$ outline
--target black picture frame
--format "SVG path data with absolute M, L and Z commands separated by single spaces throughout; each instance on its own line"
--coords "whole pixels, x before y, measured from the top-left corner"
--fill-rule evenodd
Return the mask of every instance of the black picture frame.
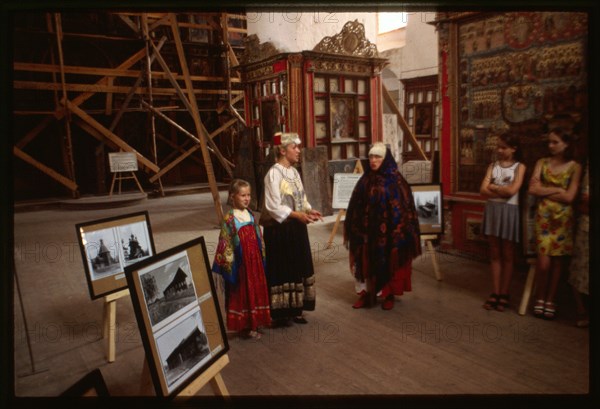
M 444 233 L 443 207 L 443 193 L 441 183 L 435 184 L 410 184 L 419 220 L 420 231 L 421 235 L 440 235 Z
M 217 294 L 211 271 L 204 237 L 199 237 L 125 268 L 125 272 L 134 310 L 151 376 L 157 395 L 165 397 L 175 396 L 208 368 L 229 350 L 225 327 L 218 301 Z
M 63 392 L 59 396 L 66 397 L 110 397 L 109 391 L 102 374 L 98 367 L 87 374 L 78 381 Z
M 126 266 L 140 261 L 156 253 L 148 211 L 144 211 L 79 223 L 75 227 L 91 299 L 93 300 L 127 288 L 127 284 L 124 272 Z

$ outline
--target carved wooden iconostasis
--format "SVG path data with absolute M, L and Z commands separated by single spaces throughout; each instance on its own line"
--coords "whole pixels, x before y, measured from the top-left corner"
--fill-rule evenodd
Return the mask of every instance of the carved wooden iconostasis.
M 480 231 L 484 200 L 479 194 L 479 188 L 487 167 L 494 158 L 497 135 L 509 130 L 519 135 L 523 158 L 527 170 L 526 183 L 537 159 L 548 155 L 546 135 L 551 127 L 560 126 L 571 131 L 575 138 L 577 160 L 585 162 L 588 142 L 587 46 L 588 18 L 586 13 L 564 12 L 512 12 L 508 13 L 451 12 L 438 14 L 436 24 L 439 35 L 440 65 L 443 116 L 448 119 L 442 126 L 442 175 L 445 192 L 447 219 L 452 221 L 444 245 L 457 251 L 484 255 L 488 245 Z M 527 193 L 525 185 L 522 190 L 522 198 Z
M 338 34 L 323 38 L 312 50 L 293 53 L 280 52 L 271 43 L 261 43 L 255 35 L 247 36 L 245 53 L 239 65 L 246 94 L 246 123 L 251 129 L 257 150 L 255 154 L 257 185 L 272 162 L 272 137 L 275 132 L 298 132 L 304 148 L 326 147 L 329 168 L 367 157 L 369 145 L 382 139 L 382 93 L 381 71 L 388 60 L 378 57 L 377 47 L 366 39 L 363 25 L 356 20 L 347 22 Z

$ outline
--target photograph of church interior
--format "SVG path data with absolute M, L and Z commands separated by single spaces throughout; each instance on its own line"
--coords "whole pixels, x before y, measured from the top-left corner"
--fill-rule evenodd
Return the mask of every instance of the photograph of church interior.
M 317 8 L 267 10 L 30 10 L 10 12 L 11 136 L 12 237 L 7 233 L 13 256 L 8 305 L 9 356 L 7 393 L 16 404 L 30 398 L 76 396 L 144 397 L 221 396 L 235 398 L 335 398 L 340 402 L 374 398 L 505 397 L 550 400 L 563 397 L 587 398 L 592 390 L 588 282 L 588 75 L 590 15 L 585 11 L 437 11 L 396 9 L 365 11 Z M 314 274 L 300 283 L 315 305 L 289 321 L 275 320 L 275 305 L 269 306 L 273 321 L 247 333 L 230 326 L 234 297 L 229 275 L 214 273 L 230 208 L 239 205 L 241 192 L 251 192 L 247 206 L 257 224 L 273 191 L 266 175 L 280 158 L 280 142 L 299 137 L 297 163 L 283 156 L 300 174 L 306 201 L 319 213 L 305 227 Z M 413 260 L 403 292 L 362 305 L 345 240 L 347 207 L 356 183 L 373 175 L 370 159 L 378 141 L 386 145 L 385 163 L 397 168 L 411 189 L 424 186 L 415 212 L 432 227 L 415 238 L 421 249 Z M 573 242 L 559 255 L 540 254 L 538 208 L 545 194 L 534 195 L 532 181 L 541 190 L 548 168 L 569 169 L 560 206 L 567 212 L 559 227 Z M 492 190 L 513 187 L 487 169 L 506 171 L 508 162 L 518 162 L 512 177 L 523 181 L 513 194 L 514 240 L 487 235 L 487 213 Z M 267 261 L 244 243 L 244 254 L 257 254 L 261 282 L 270 282 L 268 227 L 260 225 L 253 239 L 264 249 Z M 248 181 L 230 199 L 229 186 L 237 178 Z M 241 253 L 224 250 L 223 257 L 239 257 Z M 519 145 L 508 142 L 504 135 L 517 136 Z M 287 266 L 299 262 L 279 254 Z M 332 200 L 346 195 L 344 208 Z M 539 296 L 545 285 L 555 294 Z M 283 246 L 299 246 L 285 237 Z

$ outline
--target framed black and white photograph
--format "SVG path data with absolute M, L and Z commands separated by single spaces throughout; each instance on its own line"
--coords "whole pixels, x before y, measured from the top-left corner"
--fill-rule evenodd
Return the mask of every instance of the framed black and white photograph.
M 166 321 L 172 316 L 176 314 L 180 314 L 189 308 L 194 307 L 196 300 L 196 294 L 191 275 L 189 261 L 185 252 L 164 259 L 154 264 L 149 268 L 140 271 L 139 276 L 141 286 L 143 291 L 144 301 L 153 330 L 159 329 L 161 324 Z
M 175 388 L 185 380 L 185 375 L 199 368 L 210 359 L 211 356 L 206 329 L 203 324 L 199 307 L 197 306 L 180 320 L 176 320 L 156 334 L 156 342 L 159 358 L 160 356 L 160 364 L 167 387 L 171 389 Z
M 441 184 L 412 184 L 411 187 L 419 220 L 420 234 L 442 234 L 444 225 L 443 222 L 442 199 L 442 189 Z
M 150 226 L 148 212 L 139 212 L 76 224 L 76 230 L 91 298 L 95 299 L 126 288 L 127 284 L 124 273 L 125 267 L 142 260 L 155 254 L 155 249 Z
M 213 363 L 228 351 L 227 337 L 209 264 L 205 241 L 203 236 L 126 267 L 125 273 L 150 372 L 158 396 L 174 396 L 210 367 Z

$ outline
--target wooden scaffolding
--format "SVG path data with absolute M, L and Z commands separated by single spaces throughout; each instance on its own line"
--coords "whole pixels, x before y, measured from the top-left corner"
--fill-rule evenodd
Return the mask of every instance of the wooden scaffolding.
M 81 197 L 73 143 L 74 129 L 99 141 L 96 167 L 103 167 L 106 156 L 104 150 L 130 152 L 136 155 L 140 169 L 155 189 L 164 195 L 162 177 L 188 159 L 204 170 L 213 197 L 218 218 L 223 218 L 213 161 L 225 177 L 233 177 L 234 138 L 245 125 L 243 117 L 244 97 L 239 75 L 230 69 L 238 64 L 247 30 L 245 15 L 224 13 L 177 13 L 109 12 L 81 13 L 67 12 L 28 14 L 15 16 L 15 49 L 13 63 L 13 115 L 15 122 L 13 154 L 66 188 L 74 198 Z M 127 134 L 124 118 L 135 112 L 145 114 L 143 121 L 145 135 L 136 137 Z M 215 141 L 215 137 L 230 135 L 226 153 Z M 48 160 L 40 146 L 54 146 L 54 160 Z M 156 131 L 158 121 L 170 129 L 171 137 L 167 137 Z M 218 116 L 218 122 L 205 126 L 207 115 Z M 48 140 L 33 144 L 34 140 L 44 138 Z

